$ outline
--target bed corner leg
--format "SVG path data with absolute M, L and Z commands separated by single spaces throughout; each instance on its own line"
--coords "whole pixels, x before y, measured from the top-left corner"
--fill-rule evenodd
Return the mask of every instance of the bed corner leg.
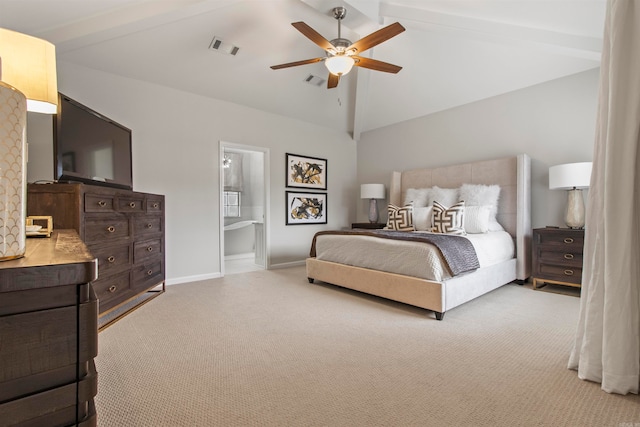
M 526 280 L 527 279 L 518 279 L 514 280 L 515 283 L 522 286 L 523 285 L 525 284 Z
M 443 312 L 434 312 L 435 314 L 436 319 L 439 321 L 443 320 L 444 316 L 445 313 Z
M 308 282 L 312 284 L 314 283 L 314 278 L 308 277 Z

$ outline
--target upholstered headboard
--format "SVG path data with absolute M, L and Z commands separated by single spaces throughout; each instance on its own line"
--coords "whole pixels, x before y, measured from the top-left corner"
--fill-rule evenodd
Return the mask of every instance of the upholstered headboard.
M 424 188 L 436 186 L 443 188 L 456 188 L 466 183 L 470 184 L 499 185 L 501 189 L 497 217 L 498 221 L 515 239 L 517 258 L 517 279 L 526 280 L 531 274 L 531 192 L 530 159 L 525 153 L 517 156 L 428 169 L 417 169 L 400 172 L 393 172 L 391 181 L 390 194 L 390 203 L 400 206 L 403 204 L 407 188 Z

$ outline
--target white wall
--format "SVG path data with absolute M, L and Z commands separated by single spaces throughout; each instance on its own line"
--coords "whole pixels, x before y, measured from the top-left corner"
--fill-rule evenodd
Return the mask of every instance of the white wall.
M 61 92 L 131 129 L 133 133 L 133 183 L 136 191 L 164 194 L 166 198 L 166 275 L 169 283 L 216 277 L 220 273 L 219 256 L 219 147 L 219 140 L 268 148 L 270 152 L 270 253 L 269 264 L 273 268 L 303 261 L 308 255 L 313 234 L 318 230 L 346 227 L 355 211 L 356 145 L 348 135 L 318 126 L 226 102 L 207 98 L 58 61 L 58 85 Z M 328 224 L 285 226 L 285 156 L 287 152 L 323 158 L 328 160 Z M 45 171 L 46 165 L 53 163 L 48 132 L 41 129 L 28 129 L 30 144 L 29 181 L 36 179 L 52 179 L 53 169 Z M 27 126 L 44 122 L 35 120 Z
M 448 165 L 471 161 L 504 157 L 526 152 L 532 159 L 532 224 L 534 228 L 549 225 L 564 226 L 563 212 L 566 201 L 566 191 L 548 189 L 548 168 L 556 164 L 592 161 L 595 135 L 599 68 L 588 71 L 409 121 L 364 133 L 358 143 L 358 183 L 384 183 L 389 186 L 391 171 Z M 367 221 L 368 202 L 362 200 L 357 209 L 357 220 Z M 386 200 L 380 201 L 381 217 L 386 218 Z

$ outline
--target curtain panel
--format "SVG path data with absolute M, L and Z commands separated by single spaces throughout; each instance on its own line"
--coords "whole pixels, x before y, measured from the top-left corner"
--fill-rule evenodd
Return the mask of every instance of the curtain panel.
M 587 204 L 583 277 L 578 325 L 574 346 L 569 359 L 569 369 L 577 369 L 579 378 L 601 383 L 601 388 L 606 392 L 623 394 L 638 393 L 640 384 L 640 179 L 639 175 L 640 95 L 640 0 L 608 0 L 607 7 L 600 76 L 599 97 L 592 175 Z

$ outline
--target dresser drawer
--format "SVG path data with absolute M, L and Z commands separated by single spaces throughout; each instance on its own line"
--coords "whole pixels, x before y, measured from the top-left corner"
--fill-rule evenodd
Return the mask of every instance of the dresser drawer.
M 104 276 L 112 274 L 120 270 L 129 268 L 132 264 L 132 253 L 131 249 L 132 245 L 127 243 L 127 244 L 114 246 L 96 245 L 90 247 L 92 254 L 98 258 L 98 271 L 100 276 Z
M 85 198 L 84 211 L 89 213 L 102 212 L 109 213 L 115 211 L 115 198 L 111 195 L 104 195 L 98 194 L 86 193 Z
M 128 197 L 121 197 L 117 197 L 116 206 L 117 211 L 127 213 L 140 213 L 144 212 L 145 205 L 144 202 L 145 200 L 143 196 L 137 197 L 132 196 Z
M 164 270 L 162 261 L 158 260 L 158 261 L 147 262 L 137 266 L 134 266 L 132 274 L 136 289 L 136 291 L 146 290 L 158 284 L 164 280 Z
M 147 234 L 158 233 L 162 231 L 162 218 L 159 216 L 155 216 L 147 215 L 147 216 L 136 218 L 134 224 L 135 235 L 138 236 Z
M 134 245 L 134 265 L 142 261 L 151 257 L 155 257 L 162 254 L 162 249 L 163 247 L 161 238 L 157 238 L 140 242 L 136 242 Z
M 163 212 L 164 208 L 163 202 L 163 198 L 148 197 L 146 201 L 146 207 L 147 213 L 158 213 Z
M 128 238 L 131 236 L 131 232 L 129 224 L 129 219 L 123 215 L 113 214 L 109 216 L 87 218 L 85 222 L 85 228 L 84 239 L 86 244 L 91 245 L 97 243 L 106 244 L 110 241 L 122 238 Z
M 130 270 L 110 276 L 100 277 L 92 284 L 97 295 L 99 302 L 99 309 L 101 313 L 127 299 L 130 293 Z

